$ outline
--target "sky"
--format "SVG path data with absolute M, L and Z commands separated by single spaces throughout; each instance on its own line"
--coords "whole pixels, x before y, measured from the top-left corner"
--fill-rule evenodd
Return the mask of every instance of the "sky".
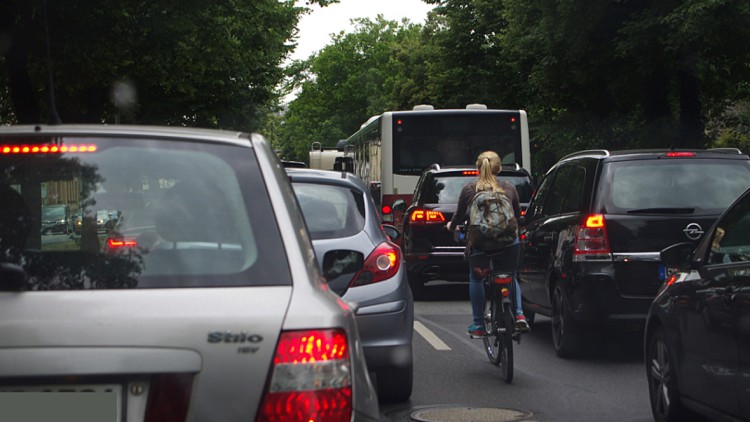
M 350 19 L 364 17 L 374 19 L 378 14 L 382 14 L 385 19 L 400 21 L 405 17 L 413 23 L 423 24 L 428 12 L 433 6 L 422 2 L 422 0 L 340 0 L 340 2 L 326 7 L 320 7 L 316 5 L 307 6 L 313 11 L 303 16 L 299 24 L 299 32 L 296 50 L 291 54 L 291 59 L 296 60 L 306 59 L 313 53 L 318 51 L 331 42 L 331 34 L 336 34 L 341 31 L 350 32 L 355 28 L 350 23 Z M 305 6 L 304 0 L 298 1 L 297 6 Z

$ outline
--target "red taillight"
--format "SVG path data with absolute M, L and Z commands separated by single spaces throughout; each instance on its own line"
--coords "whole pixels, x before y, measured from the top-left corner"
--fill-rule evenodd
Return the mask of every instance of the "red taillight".
M 2 145 L 0 148 L 0 154 L 45 154 L 74 153 L 83 153 L 94 152 L 98 149 L 96 145 L 14 145 Z
M 694 157 L 696 156 L 695 152 L 679 151 L 671 151 L 673 152 L 669 152 L 665 153 L 666 157 L 674 157 L 678 158 L 683 157 Z
M 600 214 L 596 214 L 588 216 L 579 228 L 576 236 L 574 250 L 574 260 L 581 261 L 595 259 L 607 259 L 611 258 L 611 251 L 608 240 L 604 216 Z
M 410 218 L 410 222 L 413 224 L 426 224 L 441 223 L 445 223 L 446 220 L 443 214 L 439 211 L 420 209 L 416 209 L 411 212 Z
M 387 205 L 383 205 L 381 209 L 381 211 L 383 215 L 387 215 L 391 213 L 392 211 L 392 210 L 391 206 Z
M 107 247 L 112 250 L 127 248 L 132 248 L 137 246 L 137 242 L 133 239 L 113 238 L 107 238 Z
M 144 421 L 149 422 L 184 422 L 186 418 L 190 396 L 193 378 L 192 374 L 166 374 L 155 376 L 152 380 L 149 390 L 148 401 Z
M 256 421 L 302 422 L 319 421 L 347 421 L 351 420 L 352 406 L 351 367 L 346 333 L 339 329 L 282 332 L 277 348 L 270 381 L 260 406 Z
M 360 286 L 370 284 L 388 279 L 394 276 L 399 270 L 402 257 L 401 250 L 398 246 L 390 242 L 383 242 L 367 257 L 362 268 L 353 278 L 350 287 Z
M 494 276 L 493 279 L 494 284 L 498 284 L 501 285 L 505 284 L 509 284 L 513 281 L 512 277 L 505 275 L 500 275 L 498 276 Z
M 479 173 L 479 171 L 477 170 L 471 170 L 467 171 L 463 171 L 462 174 L 463 175 L 469 176 L 472 175 L 478 175 Z

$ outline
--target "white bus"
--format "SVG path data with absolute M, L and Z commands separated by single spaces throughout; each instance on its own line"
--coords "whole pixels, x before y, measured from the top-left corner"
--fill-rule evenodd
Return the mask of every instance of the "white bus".
M 341 162 L 341 159 L 347 155 L 345 151 L 344 144 L 345 140 L 341 140 L 336 147 L 323 147 L 320 142 L 313 142 L 309 154 L 309 167 L 314 169 L 335 170 L 337 162 Z
M 530 146 L 527 113 L 523 110 L 494 110 L 480 104 L 472 104 L 463 109 L 445 109 L 437 110 L 428 105 L 419 105 L 408 111 L 390 111 L 372 117 L 355 133 L 346 140 L 347 152 L 352 155 L 355 173 L 370 185 L 374 197 L 381 207 L 383 221 L 400 225 L 400 215 L 393 215 L 390 206 L 397 199 L 404 199 L 408 207 L 417 182 L 423 170 L 434 163 L 444 166 L 474 164 L 479 153 L 488 150 L 498 152 L 504 165 L 518 164 L 531 173 Z

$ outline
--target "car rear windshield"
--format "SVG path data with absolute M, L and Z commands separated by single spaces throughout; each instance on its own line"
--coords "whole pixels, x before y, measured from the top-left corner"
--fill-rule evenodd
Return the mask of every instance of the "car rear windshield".
M 457 204 L 461 189 L 467 184 L 477 180 L 475 175 L 449 175 L 444 176 L 436 176 L 424 187 L 424 203 L 437 204 Z M 519 202 L 524 203 L 529 202 L 533 189 L 529 178 L 524 176 L 506 175 L 501 174 L 497 176 L 498 181 L 507 181 L 514 185 L 519 195 Z
M 720 213 L 732 203 L 750 184 L 750 165 L 747 160 L 709 159 L 675 159 L 641 160 L 609 163 L 606 182 L 602 185 L 605 192 L 603 197 L 607 213 L 661 213 L 710 214 Z
M 6 268 L 23 269 L 28 279 L 24 290 L 61 290 L 206 287 L 292 284 L 272 207 L 252 149 L 229 145 L 171 140 L 108 138 L 64 137 L 51 139 L 18 140 L 0 139 L 3 148 L 30 148 L 27 154 L 0 153 L 0 260 Z M 54 234 L 42 229 L 41 219 L 47 210 L 62 208 L 68 206 L 72 214 L 84 216 L 74 231 Z
M 313 240 L 340 238 L 352 236 L 360 232 L 364 228 L 365 219 L 364 196 L 361 192 L 342 186 L 298 182 L 293 184 L 295 193 L 303 213 L 308 229 Z

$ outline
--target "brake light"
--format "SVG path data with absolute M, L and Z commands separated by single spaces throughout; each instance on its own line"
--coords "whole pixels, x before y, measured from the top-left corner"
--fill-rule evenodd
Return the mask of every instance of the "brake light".
M 383 242 L 368 256 L 364 263 L 363 267 L 353 278 L 350 287 L 355 287 L 374 283 L 388 279 L 394 276 L 399 270 L 402 258 L 401 249 L 396 245 L 390 242 Z
M 494 277 L 493 276 L 493 280 L 494 284 L 502 285 L 509 284 L 513 281 L 512 277 L 505 275 L 498 275 Z
M 166 374 L 155 376 L 152 380 L 149 390 L 148 397 L 148 401 L 144 421 L 149 422 L 181 422 L 186 420 L 193 378 L 192 374 Z
M 410 218 L 410 223 L 424 224 L 443 223 L 446 221 L 445 217 L 442 212 L 438 211 L 421 209 L 416 209 L 411 212 Z
M 351 366 L 346 332 L 340 329 L 324 330 L 292 331 L 282 333 L 277 346 L 269 381 L 260 406 L 256 421 L 300 422 L 323 421 L 350 421 L 352 412 Z
M 575 241 L 573 261 L 585 261 L 605 259 L 611 259 L 611 250 L 609 245 L 604 216 L 599 213 L 594 215 L 589 215 L 583 222 L 578 230 Z
M 98 149 L 96 145 L 18 145 L 4 145 L 0 147 L 0 153 L 5 154 L 45 154 L 74 153 L 79 153 L 94 152 Z
M 391 214 L 392 210 L 391 206 L 387 205 L 383 205 L 381 210 L 383 215 L 386 215 Z
M 695 152 L 679 151 L 672 151 L 666 153 L 666 157 L 694 157 L 696 156 Z
M 137 246 L 137 242 L 131 239 L 113 238 L 107 238 L 107 245 L 109 249 L 113 249 L 130 248 Z
M 469 176 L 472 175 L 478 175 L 479 173 L 479 171 L 477 170 L 471 170 L 467 171 L 463 171 L 462 174 L 463 175 Z

